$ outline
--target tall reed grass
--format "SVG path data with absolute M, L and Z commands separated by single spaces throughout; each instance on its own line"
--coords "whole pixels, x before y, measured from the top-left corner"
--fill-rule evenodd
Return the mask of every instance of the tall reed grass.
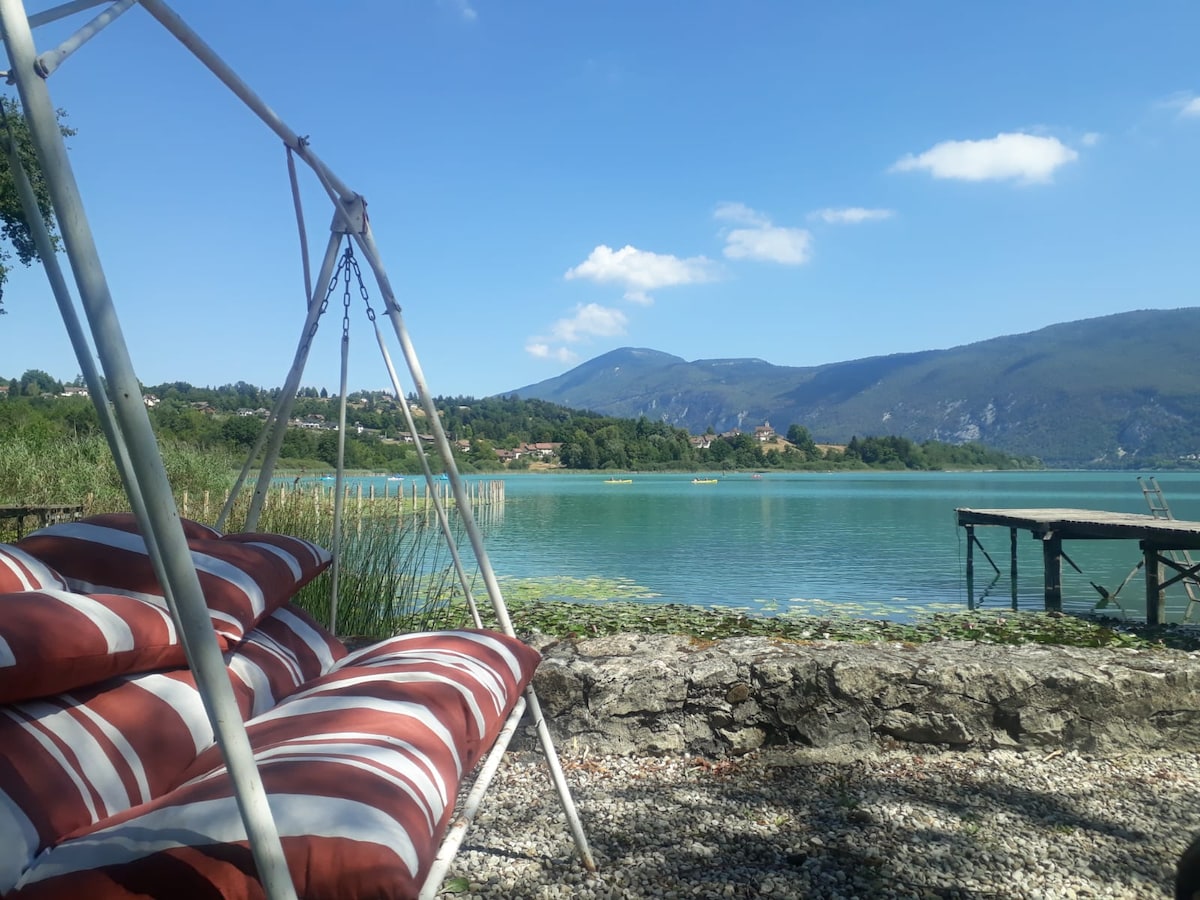
M 403 632 L 465 625 L 469 618 L 464 595 L 436 518 L 427 506 L 393 497 L 348 502 L 341 530 L 338 613 L 339 634 L 381 637 Z M 68 436 L 46 428 L 26 428 L 0 434 L 0 506 L 81 505 L 86 515 L 129 510 L 129 503 L 103 435 Z M 237 461 L 224 451 L 167 442 L 161 446 L 164 465 L 176 498 L 212 496 L 207 514 L 190 508 L 189 517 L 212 524 L 233 482 Z M 327 548 L 333 548 L 333 499 L 315 484 L 308 488 L 272 491 L 257 529 L 307 538 Z M 330 621 L 330 575 L 325 573 L 296 596 L 296 602 L 322 622 Z M 238 531 L 243 527 L 250 493 L 243 492 L 224 530 Z M 455 543 L 463 546 L 461 521 L 452 505 L 446 509 Z M 0 541 L 16 540 L 15 522 L 0 520 Z
M 382 637 L 405 632 L 464 626 L 469 620 L 469 609 L 445 539 L 434 513 L 397 498 L 377 498 L 347 505 L 340 527 L 337 630 L 340 635 Z M 257 530 L 304 537 L 330 549 L 334 546 L 333 498 L 318 486 L 271 491 L 261 516 Z M 327 572 L 300 592 L 294 601 L 323 623 L 329 623 L 331 603 L 331 576 Z M 236 502 L 226 530 L 237 531 L 243 524 L 250 495 L 248 491 Z M 461 520 L 453 506 L 445 511 L 456 546 L 464 545 Z M 473 593 L 477 573 L 468 571 L 468 581 Z M 474 559 L 465 553 L 463 561 L 465 566 Z

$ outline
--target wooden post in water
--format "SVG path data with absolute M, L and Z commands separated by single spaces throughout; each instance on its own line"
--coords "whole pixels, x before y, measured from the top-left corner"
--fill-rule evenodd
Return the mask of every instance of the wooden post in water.
M 1056 532 L 1049 532 L 1042 536 L 1043 543 L 1044 589 L 1044 607 L 1046 611 L 1061 611 L 1062 605 L 1062 543 L 1061 538 Z
M 967 537 L 966 541 L 967 545 L 966 552 L 966 578 L 968 598 L 968 610 L 973 611 L 975 607 L 974 596 L 974 546 L 975 542 L 973 525 L 966 525 L 965 529 Z
M 1146 597 L 1146 622 L 1150 625 L 1164 624 L 1166 619 L 1166 598 L 1161 586 L 1162 578 L 1162 568 L 1160 559 L 1157 549 L 1142 542 L 1141 546 L 1143 551 L 1145 571 Z
M 1011 607 L 1013 611 L 1018 611 L 1018 552 L 1017 548 L 1018 538 L 1018 530 L 1014 527 L 1010 529 L 1010 567 Z
M 181 508 L 180 512 L 183 517 L 188 517 L 188 508 L 189 504 L 188 493 L 186 490 L 182 492 L 181 501 Z

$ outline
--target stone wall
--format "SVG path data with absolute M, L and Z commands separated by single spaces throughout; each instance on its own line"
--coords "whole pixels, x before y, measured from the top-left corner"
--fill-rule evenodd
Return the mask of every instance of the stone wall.
M 1103 752 L 1200 748 L 1200 653 L 992 645 L 947 641 L 925 644 L 820 642 L 797 644 L 766 638 L 736 638 L 704 643 L 677 636 L 620 635 L 576 642 L 534 641 L 545 656 L 534 683 L 553 735 L 562 750 L 620 754 L 677 753 L 718 756 L 745 752 L 764 745 L 793 744 L 815 747 L 853 746 L 866 749 L 888 739 L 947 748 L 1057 748 Z M 519 745 L 530 746 L 532 728 L 526 728 Z

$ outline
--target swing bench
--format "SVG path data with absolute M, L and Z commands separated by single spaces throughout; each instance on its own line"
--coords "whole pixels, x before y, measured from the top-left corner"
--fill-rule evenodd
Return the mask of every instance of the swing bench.
M 292 898 L 435 897 L 525 711 L 530 714 L 584 868 L 596 867 L 531 681 L 540 657 L 517 639 L 463 484 L 373 238 L 364 204 L 162 0 L 139 3 L 240 98 L 285 143 L 304 262 L 307 313 L 287 380 L 214 528 L 179 517 L 55 118 L 45 80 L 79 47 L 122 15 L 135 0 L 117 0 L 52 52 L 36 54 L 31 28 L 104 1 L 76 0 L 27 18 L 21 0 L 0 0 L 0 29 L 16 86 L 100 363 L 95 361 L 10 131 L 7 158 L 31 231 L 133 511 L 53 524 L 0 549 L 0 896 L 29 898 L 187 896 Z M 442 463 L 497 626 L 485 628 L 437 490 L 429 493 L 473 621 L 458 630 L 398 635 L 351 652 L 336 637 L 344 467 L 351 274 L 355 276 L 428 486 L 435 479 L 352 251 L 356 244 L 373 273 Z M 332 548 L 256 530 L 316 327 L 339 280 L 344 289 L 338 462 Z M 313 291 L 294 158 L 306 162 L 334 204 L 331 234 Z M 321 625 L 291 603 L 297 591 L 328 568 L 331 586 L 330 623 Z M 263 458 L 242 533 L 224 533 L 233 504 L 260 452 Z

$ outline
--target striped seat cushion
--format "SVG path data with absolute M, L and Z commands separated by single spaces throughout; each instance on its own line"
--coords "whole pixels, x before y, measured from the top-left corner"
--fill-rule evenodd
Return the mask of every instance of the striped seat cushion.
M 270 709 L 302 685 L 324 674 L 346 655 L 346 647 L 298 606 L 287 604 L 259 623 L 244 640 L 226 653 L 227 666 L 236 692 L 247 700 L 243 713 L 246 718 L 256 716 Z
M 104 594 L 85 595 L 63 590 L 47 589 L 0 594 L 0 703 L 10 703 L 91 685 L 120 674 L 181 666 L 187 662 L 174 622 L 164 606 L 135 597 Z
M 193 678 L 186 669 L 121 677 L 85 690 L 0 707 L 0 895 L 10 890 L 37 853 L 67 834 L 162 795 L 178 781 L 180 772 L 213 742 L 213 732 Z
M 448 825 L 462 777 L 474 766 L 484 745 L 489 747 L 537 666 L 538 654 L 520 642 L 489 632 L 465 631 L 400 638 L 349 656 L 330 672 L 248 723 L 248 730 L 297 892 L 307 899 L 416 898 Z M 228 777 L 214 747 L 197 757 L 178 786 L 160 798 L 78 832 L 40 856 L 20 880 L 21 898 L 77 897 L 131 898 L 144 896 L 247 897 L 262 896 Z
M 330 554 L 310 541 L 278 535 L 241 534 L 216 537 L 189 537 L 188 544 L 215 630 L 233 643 L 241 640 L 261 618 L 271 613 L 329 565 Z M 74 592 L 124 594 L 155 602 L 165 608 L 165 601 L 142 537 L 126 520 L 114 524 L 108 516 L 52 525 L 31 534 L 16 544 L 20 549 L 60 572 Z
M 51 567 L 19 548 L 8 544 L 0 544 L 0 593 L 46 589 L 67 589 L 66 580 Z
M 186 668 L 118 677 L 105 683 L 39 700 L 0 707 L 0 895 L 10 889 L 37 853 L 64 835 L 161 796 L 179 783 L 187 767 L 213 743 L 213 731 L 193 677 Z M 259 624 L 243 642 L 225 654 L 238 705 L 244 718 L 270 707 L 302 684 L 326 673 L 345 653 L 345 647 L 300 610 L 286 605 Z

